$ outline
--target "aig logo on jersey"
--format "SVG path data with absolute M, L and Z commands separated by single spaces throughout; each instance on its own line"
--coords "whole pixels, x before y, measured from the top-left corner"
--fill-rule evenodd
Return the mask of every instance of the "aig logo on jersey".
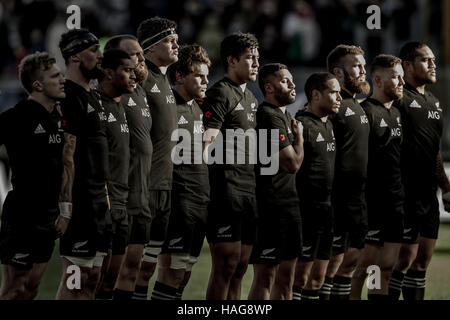
M 439 120 L 440 118 L 440 116 L 439 111 L 435 111 L 429 110 L 428 113 L 428 119 L 432 119 Z
M 51 134 L 49 135 L 49 139 L 48 143 L 51 144 L 57 144 L 61 143 L 62 140 L 60 134 Z
M 143 117 L 149 118 L 150 116 L 150 112 L 148 108 L 141 108 L 141 112 Z
M 196 134 L 202 134 L 204 133 L 204 129 L 202 121 L 194 121 L 194 128 L 193 133 Z
M 327 141 L 327 152 L 334 152 L 336 150 L 335 146 L 335 142 L 328 143 Z
M 120 124 L 121 129 L 121 133 L 129 133 L 129 129 L 127 123 L 123 124 Z
M 362 115 L 360 116 L 361 122 L 361 124 L 368 124 L 368 119 L 366 115 Z
M 169 103 L 174 104 L 175 102 L 174 96 L 173 95 L 170 95 L 166 96 L 166 103 Z
M 247 113 L 247 120 L 251 122 L 254 122 L 254 114 L 252 113 Z

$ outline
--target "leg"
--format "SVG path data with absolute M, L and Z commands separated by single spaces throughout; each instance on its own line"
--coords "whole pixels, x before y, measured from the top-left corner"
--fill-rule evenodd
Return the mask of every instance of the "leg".
M 294 285 L 302 289 L 304 288 L 306 284 L 310 274 L 312 266 L 313 266 L 313 261 L 305 261 L 298 259 L 296 265 L 295 270 Z
M 399 243 L 385 242 L 383 247 L 379 248 L 379 254 L 376 263 L 380 268 L 381 274 L 380 282 L 381 288 L 379 289 L 369 289 L 368 292 L 369 295 L 388 295 L 388 286 L 392 271 L 398 258 L 399 253 L 401 244 Z
M 130 244 L 127 248 L 124 260 L 117 279 L 116 283 L 115 288 L 126 291 L 132 291 L 134 290 L 141 263 L 142 256 L 144 248 L 144 245 L 140 244 Z
M 206 295 L 206 299 L 211 300 L 224 300 L 228 297 L 228 293 L 231 279 L 235 272 L 241 256 L 241 244 L 240 240 L 235 242 L 226 242 L 210 244 L 210 248 L 212 259 L 212 263 L 210 276 Z
M 350 296 L 351 290 L 351 286 L 352 276 L 356 267 L 359 258 L 362 250 L 355 248 L 349 248 L 344 255 L 342 263 L 339 268 L 334 278 L 333 284 L 333 288 L 331 289 L 331 293 L 330 300 L 348 300 Z
M 124 259 L 124 254 L 113 254 L 109 262 L 109 265 L 106 271 L 102 270 L 102 280 L 99 285 L 99 287 L 97 291 L 97 295 L 105 297 L 112 299 L 113 290 L 118 277 L 119 272 Z M 105 259 L 103 266 L 105 264 L 105 260 L 107 264 L 107 259 Z
M 246 272 L 252 249 L 252 245 L 248 245 L 242 244 L 241 247 L 241 252 L 240 259 L 238 263 L 235 271 L 231 279 L 227 299 L 230 300 L 240 300 L 241 296 L 241 289 L 242 279 Z
M 75 265 L 70 261 L 64 257 L 62 259 L 62 275 L 58 290 L 56 296 L 56 300 L 88 300 L 89 298 L 84 291 L 87 281 L 88 276 L 91 269 L 90 267 L 79 267 Z
M 366 243 L 364 248 L 362 251 L 361 256 L 352 277 L 351 286 L 350 300 L 361 300 L 361 295 L 362 289 L 364 285 L 364 282 L 367 276 L 367 267 L 376 263 L 378 259 L 377 258 L 379 254 L 379 246 L 372 244 Z
M 326 273 L 327 268 L 329 261 L 330 260 L 322 260 L 316 259 L 313 264 L 311 270 L 308 280 L 304 288 L 304 289 L 309 290 L 313 290 L 315 291 L 320 289 L 323 283 Z
M 254 276 L 251 288 L 248 296 L 248 300 L 269 300 L 271 291 L 274 283 L 276 274 L 278 267 L 277 265 L 254 264 L 253 269 L 254 267 Z
M 37 295 L 40 282 L 48 264 L 48 262 L 44 262 L 46 263 L 35 263 L 28 277 L 28 279 L 26 283 L 25 284 L 25 288 L 24 299 L 29 300 L 34 300 Z
M 31 270 L 21 270 L 11 265 L 7 264 L 2 264 L 2 282 L 0 290 L 0 300 L 14 300 L 23 299 L 25 294 L 25 287 Z
M 285 260 L 281 262 L 276 273 L 275 283 L 274 283 L 270 298 L 272 300 L 292 300 L 292 288 L 294 283 L 295 269 L 297 259 L 292 259 L 290 260 Z

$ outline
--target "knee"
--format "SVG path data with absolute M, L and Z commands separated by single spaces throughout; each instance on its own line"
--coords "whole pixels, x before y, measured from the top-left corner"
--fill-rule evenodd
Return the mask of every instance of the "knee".
M 240 279 L 242 279 L 246 272 L 248 267 L 248 261 L 239 261 L 239 262 L 236 267 L 234 273 L 234 277 Z
M 311 274 L 310 282 L 311 290 L 319 290 L 322 286 L 324 282 L 325 277 L 324 275 L 314 274 L 312 276 Z
M 24 298 L 28 300 L 34 300 L 38 293 L 38 289 L 40 282 L 36 282 L 38 283 L 29 283 L 25 284 L 24 289 Z

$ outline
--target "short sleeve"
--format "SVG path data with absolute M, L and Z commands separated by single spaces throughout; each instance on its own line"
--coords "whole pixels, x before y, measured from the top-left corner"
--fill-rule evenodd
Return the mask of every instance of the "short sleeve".
M 84 118 L 82 114 L 83 110 L 81 107 L 81 103 L 79 99 L 70 95 L 61 101 L 61 110 L 65 122 L 64 125 L 64 131 L 75 136 L 79 136 L 82 129 L 83 122 L 82 119 Z
M 287 147 L 292 144 L 291 143 L 289 139 L 287 130 L 286 129 L 285 123 L 281 117 L 281 116 L 277 115 L 273 115 L 273 116 L 267 118 L 267 128 L 272 129 L 278 129 L 279 131 L 278 137 L 279 149 L 280 151 L 286 147 Z
M 224 93 L 220 89 L 216 88 L 210 88 L 206 93 L 206 97 L 204 101 L 202 106 L 203 112 L 203 121 L 205 127 L 217 129 L 221 129 L 223 123 L 227 114 L 229 111 L 229 107 L 226 101 L 226 97 Z

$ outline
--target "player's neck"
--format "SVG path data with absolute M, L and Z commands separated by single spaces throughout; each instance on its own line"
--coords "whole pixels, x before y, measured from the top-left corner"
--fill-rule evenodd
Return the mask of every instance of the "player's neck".
M 41 105 L 50 113 L 52 112 L 56 103 L 56 102 L 53 98 L 49 98 L 49 97 L 41 93 L 38 93 L 34 92 L 29 96 L 28 100 L 33 100 Z
M 186 102 L 190 101 L 194 99 L 195 98 L 191 96 L 182 85 L 175 84 L 173 87 L 173 88 Z
M 87 79 L 82 73 L 77 66 L 69 65 L 67 68 L 65 79 L 68 80 L 72 81 L 82 87 L 87 91 L 89 92 L 90 91 L 90 87 L 89 85 L 90 79 Z
M 417 82 L 414 78 L 407 75 L 405 75 L 404 79 L 406 83 L 407 83 L 417 90 L 419 93 L 424 94 L 425 92 L 425 88 L 426 84 L 422 84 Z
M 264 101 L 265 101 L 270 104 L 280 108 L 281 107 L 285 107 L 285 105 L 280 104 L 275 97 L 274 97 L 270 95 L 271 96 L 266 96 L 264 97 Z
M 120 102 L 121 94 L 118 92 L 117 91 L 111 83 L 107 81 L 101 81 L 99 84 L 99 90 L 112 99 L 116 102 Z
M 225 73 L 225 77 L 226 77 L 235 83 L 238 84 L 243 92 L 245 91 L 247 82 L 243 82 L 234 72 L 229 72 L 229 71 Z
M 317 116 L 321 121 L 325 123 L 327 120 L 328 116 L 329 115 L 321 111 L 320 107 L 318 105 L 308 104 L 307 111 L 308 111 Z
M 372 94 L 371 98 L 376 100 L 380 102 L 386 109 L 390 109 L 392 105 L 393 101 L 393 100 L 389 98 L 382 92 L 378 90 L 374 90 L 373 94 Z
M 163 75 L 165 75 L 169 66 L 170 65 L 166 65 L 162 64 L 160 60 L 153 58 L 155 57 L 149 56 L 148 55 L 147 59 L 156 66 L 160 70 Z

